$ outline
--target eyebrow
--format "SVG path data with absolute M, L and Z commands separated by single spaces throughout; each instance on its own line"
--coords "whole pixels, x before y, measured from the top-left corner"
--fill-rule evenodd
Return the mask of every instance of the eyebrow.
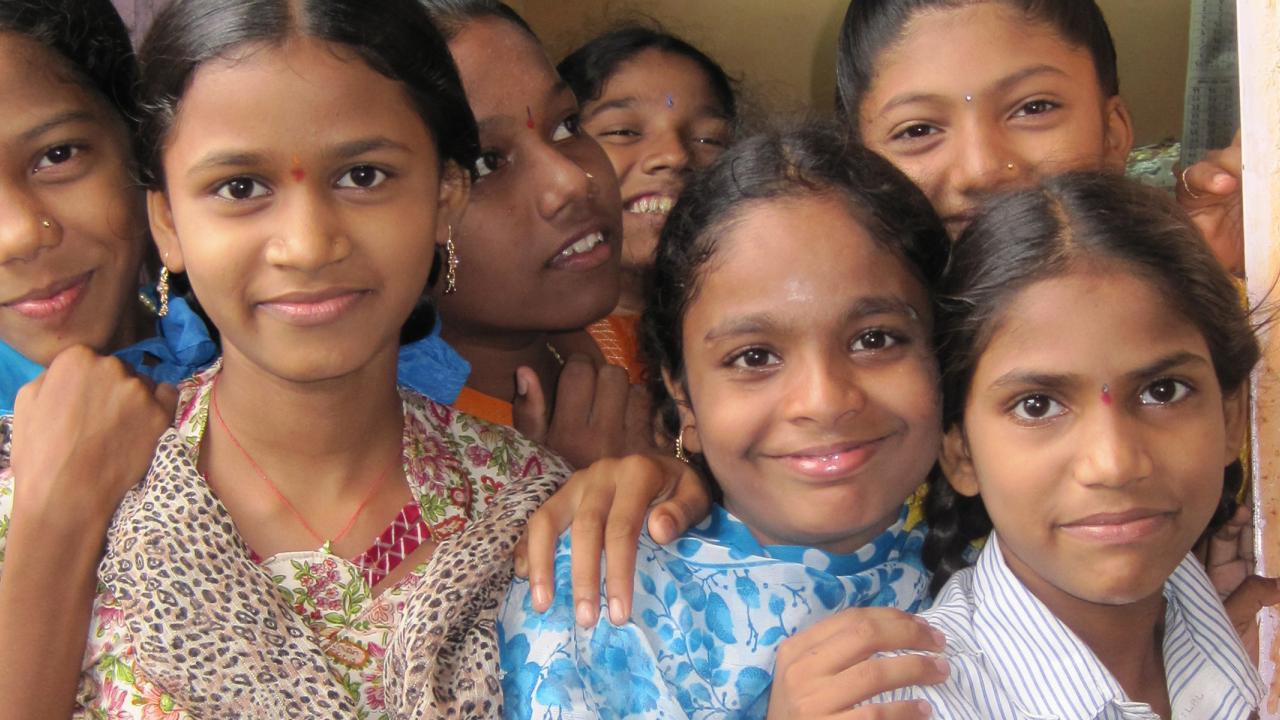
M 918 322 L 921 314 L 908 303 L 898 298 L 886 296 L 872 296 L 859 299 L 852 304 L 845 315 L 845 321 L 855 320 L 876 315 L 899 315 Z M 778 328 L 783 324 L 769 312 L 761 312 L 740 317 L 710 329 L 704 337 L 704 341 L 712 342 L 729 337 L 759 333 Z
M 1001 93 L 1029 78 L 1039 75 L 1051 75 L 1066 76 L 1065 72 L 1056 66 L 1045 64 L 1038 64 L 1021 69 L 996 81 L 982 91 L 984 93 Z M 935 93 L 912 93 L 894 97 L 883 105 L 878 114 L 882 115 L 899 106 L 920 102 L 927 102 L 940 103 L 948 101 L 951 97 Z
M 20 142 L 29 142 L 62 125 L 80 122 L 94 122 L 97 118 L 91 113 L 84 110 L 71 110 L 57 115 L 23 132 L 19 137 Z
M 214 152 L 203 158 L 188 171 L 187 176 L 200 174 L 214 169 L 242 167 L 266 164 L 270 160 L 265 153 L 247 151 Z M 410 148 L 405 144 L 383 137 L 373 137 L 354 140 L 340 144 L 325 153 L 328 158 L 339 162 L 352 159 L 367 153 L 380 150 L 393 150 L 401 152 L 410 152 Z
M 1009 387 L 1035 386 L 1054 390 L 1058 390 L 1081 383 L 1081 375 L 1066 373 L 1061 374 L 1019 370 L 1015 369 L 1001 376 L 990 384 L 990 389 L 994 390 Z M 1126 373 L 1122 376 L 1129 381 L 1135 381 L 1160 375 L 1172 369 L 1186 365 L 1212 365 L 1209 361 L 1200 355 L 1185 351 L 1180 351 L 1161 358 L 1149 364 Z

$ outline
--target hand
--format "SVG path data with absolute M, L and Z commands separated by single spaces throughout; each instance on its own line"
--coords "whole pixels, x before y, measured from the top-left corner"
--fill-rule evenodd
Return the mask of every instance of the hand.
M 158 439 L 172 420 L 177 394 L 172 386 L 156 386 L 134 375 L 116 358 L 102 357 L 87 348 L 77 345 L 58 354 L 45 372 L 20 390 L 16 399 L 11 464 L 14 475 L 14 522 L 33 522 L 49 528 L 54 523 L 104 529 L 125 493 L 143 478 L 150 465 Z
M 1280 581 L 1251 574 L 1254 566 L 1252 513 L 1242 505 L 1231 519 L 1209 539 L 1206 564 L 1209 578 L 1224 601 L 1228 616 L 1239 634 L 1246 649 L 1254 660 L 1258 660 L 1260 642 L 1256 615 L 1262 608 L 1280 604 Z
M 692 468 L 673 457 L 649 454 L 601 460 L 576 473 L 530 518 L 527 530 L 515 552 L 516 573 L 530 578 L 532 607 L 538 612 L 544 612 L 551 606 L 554 595 L 554 559 L 558 537 L 572 525 L 571 550 L 572 579 L 576 620 L 583 628 L 595 625 L 599 603 L 601 545 L 604 549 L 610 622 L 621 625 L 630 617 L 638 538 L 647 511 L 649 534 L 660 544 L 670 543 L 710 513 L 711 496 L 704 482 Z
M 925 701 L 898 702 L 854 707 L 882 693 L 911 686 L 936 684 L 946 679 L 950 669 L 942 658 L 923 655 L 905 655 L 894 657 L 876 657 L 875 653 L 898 650 L 939 652 L 945 647 L 945 637 L 922 620 L 893 608 L 852 608 L 832 616 L 784 641 L 779 647 L 767 718 L 771 720 L 838 718 L 853 720 L 928 718 L 931 711 Z
M 547 402 L 537 374 L 524 366 L 517 370 L 517 396 L 513 403 L 514 426 L 521 433 L 561 454 L 574 468 L 584 468 L 599 459 L 652 450 L 654 446 L 648 396 L 642 386 L 630 386 L 625 369 L 606 364 L 598 368 L 587 356 L 575 354 L 568 358 L 559 377 L 553 415 Z
M 1242 274 L 1244 265 L 1243 248 L 1243 212 L 1241 187 L 1242 161 L 1241 136 L 1238 131 L 1229 147 L 1207 153 L 1204 159 L 1183 171 L 1177 184 L 1177 198 L 1204 236 L 1214 254 L 1225 268 L 1234 274 Z

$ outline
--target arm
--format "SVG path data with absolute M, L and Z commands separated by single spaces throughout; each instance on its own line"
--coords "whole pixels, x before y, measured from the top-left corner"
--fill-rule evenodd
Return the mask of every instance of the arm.
M 55 359 L 47 372 L 20 392 L 16 405 L 11 462 L 14 484 L 12 510 L 3 571 L 0 575 L 0 668 L 0 696 L 6 699 L 0 719 L 69 717 L 73 708 L 96 587 L 96 571 L 108 523 L 121 498 L 146 472 L 158 437 L 169 424 L 174 400 L 173 388 L 154 389 L 131 375 L 117 359 L 99 357 L 85 348 L 72 348 Z
M 557 540 L 564 530 L 572 527 L 572 570 L 573 604 L 577 623 L 585 628 L 595 624 L 599 609 L 600 559 L 603 546 L 610 621 L 623 624 L 631 614 L 638 537 L 648 513 L 647 528 L 656 542 L 666 545 L 709 514 L 712 499 L 705 483 L 690 466 L 668 455 L 646 454 L 599 461 L 575 473 L 559 491 L 531 517 L 525 536 L 516 550 L 516 573 L 529 578 L 533 610 L 545 613 L 555 597 L 554 565 Z

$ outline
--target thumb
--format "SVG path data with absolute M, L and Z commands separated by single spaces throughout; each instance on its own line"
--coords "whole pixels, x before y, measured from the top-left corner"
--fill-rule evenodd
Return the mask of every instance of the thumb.
M 671 543 L 691 527 L 707 517 L 711 508 L 711 494 L 706 484 L 696 471 L 685 463 L 671 458 L 669 462 L 664 458 L 663 465 L 665 472 L 677 472 L 670 496 L 655 506 L 648 519 L 648 528 L 653 539 L 660 544 Z
M 1228 617 L 1238 632 L 1252 624 L 1258 612 L 1265 607 L 1280 604 L 1280 580 L 1253 575 L 1247 578 L 1224 602 Z
M 513 424 L 516 430 L 538 443 L 545 442 L 549 423 L 547 403 L 537 373 L 528 367 L 522 366 L 516 370 L 516 395 L 513 401 Z

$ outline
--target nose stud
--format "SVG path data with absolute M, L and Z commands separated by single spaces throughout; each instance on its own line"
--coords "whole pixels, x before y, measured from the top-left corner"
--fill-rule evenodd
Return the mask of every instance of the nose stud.
M 52 221 L 47 218 L 41 220 L 41 227 L 48 229 L 52 228 Z
M 1009 171 L 1013 171 L 1017 168 L 1016 167 L 1015 163 L 1011 162 L 1007 163 L 1006 168 Z

